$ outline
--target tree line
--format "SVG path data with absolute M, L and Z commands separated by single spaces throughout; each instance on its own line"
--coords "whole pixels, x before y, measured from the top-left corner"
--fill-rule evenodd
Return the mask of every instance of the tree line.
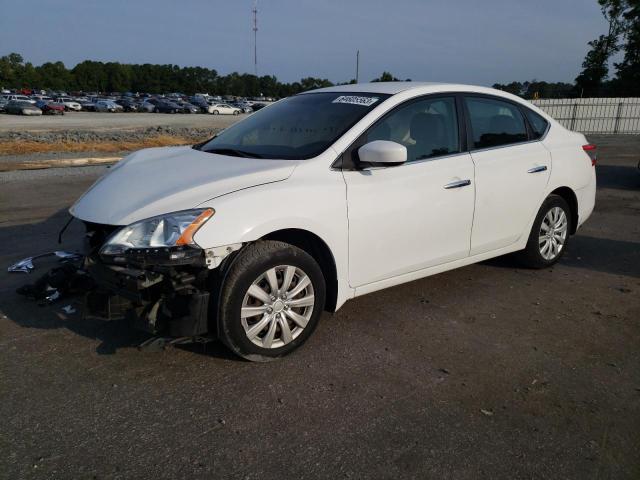
M 0 85 L 6 88 L 26 88 L 59 91 L 110 92 L 146 92 L 151 93 L 178 92 L 189 94 L 209 92 L 223 95 L 284 97 L 307 90 L 334 85 L 327 79 L 307 77 L 298 82 L 284 83 L 269 75 L 259 76 L 234 72 L 228 75 L 219 75 L 216 70 L 202 67 L 181 67 L 176 65 L 140 64 L 125 64 L 117 62 L 103 62 L 86 60 L 69 69 L 61 62 L 47 62 L 37 66 L 24 60 L 20 54 L 13 53 L 0 57 Z
M 264 96 L 281 98 L 305 91 L 335 85 L 327 79 L 307 77 L 297 82 L 287 83 L 280 82 L 275 76 L 258 76 L 234 72 L 228 75 L 219 75 L 216 70 L 202 67 L 182 67 L 175 65 L 137 64 L 125 64 L 114 62 L 83 61 L 71 69 L 67 69 L 63 62 L 49 62 L 36 66 L 27 61 L 17 52 L 0 57 L 0 87 L 21 89 L 25 88 L 58 91 L 110 92 L 138 92 L 155 93 L 178 92 L 187 94 L 202 93 L 210 93 L 248 97 Z M 388 81 L 397 79 L 387 71 L 372 81 Z M 349 83 L 356 83 L 352 78 Z

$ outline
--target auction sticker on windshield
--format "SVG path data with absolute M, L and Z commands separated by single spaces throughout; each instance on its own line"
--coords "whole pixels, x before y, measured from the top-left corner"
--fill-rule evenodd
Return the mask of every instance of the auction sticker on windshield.
M 334 99 L 332 103 L 342 103 L 358 105 L 365 106 L 367 107 L 372 105 L 378 101 L 378 97 L 353 96 L 340 96 Z

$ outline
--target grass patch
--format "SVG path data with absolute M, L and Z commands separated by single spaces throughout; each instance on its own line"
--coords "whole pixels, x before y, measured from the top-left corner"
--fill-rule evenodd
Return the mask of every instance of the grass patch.
M 187 145 L 194 143 L 193 139 L 187 137 L 166 135 L 159 135 L 137 140 L 132 140 L 112 141 L 108 140 L 102 141 L 91 141 L 77 142 L 61 140 L 50 142 L 43 142 L 26 140 L 8 140 L 0 141 L 0 155 L 17 155 L 58 152 L 90 152 L 113 153 L 137 150 L 144 148 L 157 147 Z

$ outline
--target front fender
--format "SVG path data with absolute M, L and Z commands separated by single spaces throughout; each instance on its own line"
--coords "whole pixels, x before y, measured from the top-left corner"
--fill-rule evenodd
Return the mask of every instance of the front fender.
M 327 165 L 319 168 L 309 165 L 296 169 L 290 178 L 284 181 L 260 185 L 221 196 L 200 204 L 201 208 L 209 207 L 215 209 L 215 214 L 194 236 L 195 242 L 203 248 L 208 249 L 228 245 L 252 242 L 278 231 L 290 229 L 295 229 L 307 231 L 319 237 L 329 248 L 335 260 L 340 292 L 338 302 L 339 306 L 350 295 L 348 288 L 348 226 L 346 196 L 346 187 L 341 172 L 330 170 Z

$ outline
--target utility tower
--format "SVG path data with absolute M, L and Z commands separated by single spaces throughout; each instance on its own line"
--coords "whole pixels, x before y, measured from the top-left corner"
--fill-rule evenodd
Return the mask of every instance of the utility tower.
M 254 0 L 253 5 L 252 14 L 253 12 L 253 24 L 252 28 L 254 36 L 254 73 L 257 77 L 258 73 L 257 62 L 257 33 L 258 29 L 257 24 L 257 0 Z

